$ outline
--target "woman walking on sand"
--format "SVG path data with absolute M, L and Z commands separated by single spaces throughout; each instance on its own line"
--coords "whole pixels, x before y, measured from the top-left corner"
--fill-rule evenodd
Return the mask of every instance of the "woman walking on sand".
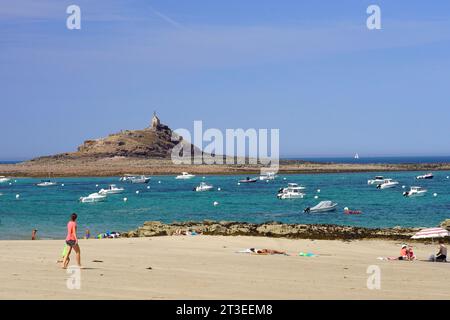
M 77 227 L 77 222 L 76 224 L 77 214 L 73 213 L 70 220 L 67 225 L 67 232 L 66 243 L 68 247 L 67 253 L 66 254 L 63 260 L 63 268 L 66 269 L 68 264 L 70 260 L 70 256 L 72 249 L 75 250 L 76 256 L 77 265 L 81 268 L 81 255 L 80 248 L 78 244 L 77 233 L 76 235 Z

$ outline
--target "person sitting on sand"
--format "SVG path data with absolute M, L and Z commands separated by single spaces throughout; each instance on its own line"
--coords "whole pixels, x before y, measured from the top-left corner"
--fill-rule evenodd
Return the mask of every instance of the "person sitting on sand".
M 437 254 L 436 253 L 435 261 L 438 262 L 446 262 L 447 253 L 447 249 L 445 245 L 443 239 L 439 240 L 439 250 Z
M 416 258 L 416 257 L 413 251 L 413 247 L 411 246 L 409 246 L 407 251 L 408 255 L 408 260 L 412 261 L 417 259 Z
M 407 245 L 405 244 L 403 244 L 400 251 L 400 257 L 399 255 L 398 260 L 409 260 L 409 256 L 407 248 Z
M 260 249 L 250 248 L 250 252 L 262 255 L 274 255 L 276 254 L 287 255 L 286 252 L 282 251 L 275 250 L 271 249 Z
M 63 264 L 62 269 L 66 269 L 70 260 L 70 255 L 72 251 L 72 249 L 74 249 L 76 254 L 77 265 L 81 268 L 81 254 L 77 236 L 77 222 L 76 224 L 77 214 L 73 213 L 70 218 L 70 220 L 67 225 L 67 232 L 66 243 L 69 247 L 65 256 L 63 260 Z

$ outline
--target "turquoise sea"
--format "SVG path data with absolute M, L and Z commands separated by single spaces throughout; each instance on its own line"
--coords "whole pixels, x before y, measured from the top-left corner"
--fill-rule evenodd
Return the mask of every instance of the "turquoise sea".
M 149 185 L 135 185 L 120 182 L 118 177 L 102 178 L 63 178 L 53 179 L 60 184 L 55 187 L 40 188 L 34 185 L 41 179 L 18 179 L 10 184 L 0 184 L 0 239 L 29 239 L 33 228 L 37 228 L 40 239 L 64 237 L 67 218 L 73 211 L 79 214 L 79 230 L 82 235 L 85 228 L 90 228 L 92 236 L 107 231 L 128 231 L 141 225 L 144 221 L 155 220 L 166 222 L 195 220 L 200 221 L 205 219 L 254 222 L 279 221 L 289 223 L 323 223 L 372 227 L 413 226 L 434 226 L 450 216 L 450 172 L 436 172 L 433 180 L 416 180 L 415 177 L 424 172 L 402 172 L 380 173 L 311 174 L 281 175 L 274 181 L 238 185 L 236 181 L 246 177 L 240 176 L 200 176 L 190 180 L 175 180 L 174 176 L 153 176 Z M 118 195 L 110 195 L 105 202 L 90 204 L 79 203 L 78 199 L 109 185 L 114 184 L 125 187 L 125 193 Z M 278 190 L 289 182 L 301 183 L 307 187 L 305 199 L 287 200 L 280 200 L 275 197 Z M 340 203 L 337 212 L 318 214 L 303 214 L 303 208 L 316 204 L 321 200 L 330 200 Z M 376 175 L 383 175 L 397 180 L 401 183 L 396 189 L 377 190 L 375 186 L 368 186 L 366 181 Z M 408 189 L 413 185 L 425 186 L 430 192 L 423 198 L 406 198 L 402 197 L 403 185 Z M 202 181 L 215 185 L 215 190 L 208 192 L 193 192 L 192 188 Z M 364 211 L 362 215 L 344 215 L 343 208 L 347 206 L 352 209 Z M 214 201 L 220 202 L 218 206 L 213 205 Z M 128 198 L 127 202 L 122 201 L 124 197 Z M 317 194 L 320 199 L 313 199 Z

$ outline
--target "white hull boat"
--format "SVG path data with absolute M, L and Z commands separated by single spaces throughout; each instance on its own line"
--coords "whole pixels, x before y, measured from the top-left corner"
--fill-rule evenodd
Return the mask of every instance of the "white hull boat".
M 303 192 L 306 188 L 295 183 L 290 183 L 289 182 L 288 187 L 280 189 L 277 195 L 278 199 L 291 199 L 304 198 L 305 194 L 304 192 Z
M 41 181 L 40 183 L 36 184 L 36 186 L 43 187 L 48 187 L 55 186 L 58 184 L 55 182 L 53 182 L 49 180 L 45 180 L 47 181 Z
M 132 177 L 128 180 L 133 184 L 148 184 L 150 181 L 150 177 L 142 176 L 138 177 Z
M 399 183 L 400 182 L 394 181 L 391 179 L 386 179 L 385 181 L 377 186 L 378 189 L 387 189 L 396 187 Z
M 195 175 L 187 173 L 188 172 L 182 172 L 182 174 L 175 177 L 175 179 L 183 180 L 190 179 L 194 178 L 195 176 Z
M 368 184 L 371 185 L 378 185 L 384 183 L 385 179 L 383 176 L 376 176 L 374 179 L 368 180 Z
M 304 210 L 305 213 L 320 213 L 334 211 L 336 210 L 338 204 L 331 201 L 323 201 L 313 207 L 309 207 Z
M 108 196 L 97 193 L 93 193 L 86 197 L 82 197 L 80 198 L 80 202 L 85 203 L 90 203 L 104 201 L 107 197 Z
M 276 176 L 277 175 L 273 172 L 267 172 L 267 173 L 260 176 L 259 179 L 262 180 L 275 180 Z
M 209 191 L 213 189 L 213 186 L 211 185 L 209 185 L 204 182 L 200 183 L 200 185 L 194 188 L 194 191 L 199 192 Z
M 420 180 L 423 179 L 433 179 L 434 177 L 435 176 L 431 173 L 427 173 L 427 174 L 417 176 L 416 179 Z
M 420 197 L 425 195 L 428 191 L 429 190 L 419 187 L 411 187 L 409 191 L 403 193 L 404 196 L 407 197 Z
M 101 189 L 98 193 L 102 195 L 116 194 L 120 194 L 120 193 L 124 192 L 124 188 L 119 188 L 115 185 L 111 185 L 106 189 Z
M 0 183 L 6 183 L 10 181 L 11 179 L 4 176 L 0 176 Z

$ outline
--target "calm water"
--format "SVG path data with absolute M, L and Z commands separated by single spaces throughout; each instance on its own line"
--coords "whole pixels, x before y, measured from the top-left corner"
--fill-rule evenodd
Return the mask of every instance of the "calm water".
M 398 157 L 365 157 L 361 155 L 360 159 L 355 159 L 352 157 L 322 157 L 290 158 L 286 159 L 299 160 L 305 160 L 315 162 L 326 162 L 339 163 L 372 164 L 414 164 L 437 163 L 450 163 L 450 156 L 424 156 L 404 157 L 406 156 Z
M 399 173 L 375 173 L 296 175 L 281 175 L 276 181 L 237 185 L 237 181 L 242 176 L 207 176 L 204 180 L 222 190 L 201 193 L 193 192 L 192 188 L 203 180 L 201 176 L 187 181 L 175 180 L 173 176 L 152 177 L 148 190 L 146 185 L 134 185 L 119 182 L 117 177 L 107 178 L 67 178 L 55 179 L 60 185 L 56 187 L 40 188 L 35 186 L 39 179 L 19 179 L 11 185 L 0 183 L 0 239 L 18 239 L 29 238 L 32 229 L 37 227 L 40 238 L 59 238 L 64 236 L 66 222 L 70 213 L 76 211 L 79 215 L 79 229 L 82 234 L 87 226 L 93 235 L 107 231 L 127 231 L 135 228 L 148 220 L 160 220 L 166 222 L 207 219 L 258 222 L 274 220 L 289 223 L 326 223 L 372 227 L 407 226 L 434 226 L 450 216 L 450 172 L 436 172 L 434 180 L 414 180 L 419 172 L 403 172 Z M 83 204 L 78 202 L 79 197 L 96 191 L 112 183 L 125 187 L 125 194 L 109 196 L 105 203 Z M 305 199 L 287 200 L 277 200 L 276 195 L 277 190 L 289 182 L 295 182 L 307 186 L 307 195 Z M 339 208 L 336 212 L 309 215 L 301 213 L 305 207 L 314 205 L 321 200 L 332 200 L 339 203 Z M 373 186 L 367 186 L 367 180 L 378 174 L 399 180 L 400 186 L 394 189 L 378 190 Z M 429 189 L 429 193 L 423 198 L 404 198 L 402 186 L 420 185 Z M 343 215 L 344 206 L 363 211 L 362 216 Z M 221 205 L 214 207 L 213 201 L 218 201 Z M 16 200 L 15 195 L 20 193 L 20 198 Z M 128 198 L 128 202 L 123 201 L 124 196 Z M 315 200 L 314 195 L 319 195 L 319 199 Z M 433 197 L 433 193 L 438 193 L 438 197 Z

